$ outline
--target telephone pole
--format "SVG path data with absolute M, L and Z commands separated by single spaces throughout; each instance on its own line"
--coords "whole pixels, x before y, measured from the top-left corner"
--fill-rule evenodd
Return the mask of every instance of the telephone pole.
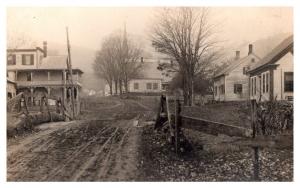
M 72 69 L 71 56 L 70 47 L 71 49 L 70 45 L 68 31 L 68 27 L 66 27 L 67 43 L 68 56 L 67 61 L 67 65 L 69 76 L 69 80 L 68 78 L 69 84 L 71 87 L 71 102 L 72 114 L 74 120 L 75 117 L 75 112 L 74 95 L 74 91 L 73 76 Z

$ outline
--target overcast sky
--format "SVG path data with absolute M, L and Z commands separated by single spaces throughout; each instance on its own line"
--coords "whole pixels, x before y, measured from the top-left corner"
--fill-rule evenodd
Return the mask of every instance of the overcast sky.
M 147 40 L 147 34 L 148 30 L 151 25 L 151 18 L 155 9 L 150 7 L 145 8 L 116 8 L 118 7 L 110 8 L 58 8 L 37 7 L 33 8 L 7 8 L 7 29 L 9 36 L 15 36 L 19 35 L 28 36 L 33 41 L 40 46 L 44 40 L 64 44 L 66 40 L 65 35 L 65 27 L 69 26 L 70 38 L 73 45 L 80 46 L 94 50 L 98 49 L 103 37 L 116 30 L 123 28 L 125 22 L 129 33 L 137 35 Z M 237 45 L 249 41 L 253 41 L 281 33 L 292 33 L 293 29 L 293 9 L 288 7 L 280 8 L 243 8 L 237 7 L 233 8 L 215 7 L 211 9 L 211 19 L 219 24 L 220 36 L 225 41 L 227 41 L 227 45 Z

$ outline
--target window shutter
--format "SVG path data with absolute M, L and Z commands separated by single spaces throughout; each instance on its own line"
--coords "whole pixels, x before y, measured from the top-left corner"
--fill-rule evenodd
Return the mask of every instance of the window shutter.
M 22 58 L 22 65 L 25 65 L 25 55 L 23 53 Z
M 13 58 L 13 64 L 16 65 L 16 55 L 14 53 Z
M 30 56 L 30 64 L 33 65 L 34 63 L 34 55 L 32 53 Z

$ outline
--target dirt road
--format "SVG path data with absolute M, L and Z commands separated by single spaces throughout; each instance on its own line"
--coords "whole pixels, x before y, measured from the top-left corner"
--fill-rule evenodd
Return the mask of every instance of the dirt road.
M 37 127 L 37 132 L 21 138 L 12 139 L 8 141 L 7 154 L 7 180 L 10 181 L 131 181 L 136 180 L 138 173 L 137 159 L 138 153 L 138 146 L 142 129 L 138 126 L 143 126 L 145 121 L 152 119 L 155 114 L 153 108 L 153 101 L 150 107 L 135 100 L 115 100 L 110 104 L 104 104 L 99 101 L 92 100 L 87 106 L 83 114 L 78 118 L 83 119 L 70 122 L 65 122 L 44 124 Z

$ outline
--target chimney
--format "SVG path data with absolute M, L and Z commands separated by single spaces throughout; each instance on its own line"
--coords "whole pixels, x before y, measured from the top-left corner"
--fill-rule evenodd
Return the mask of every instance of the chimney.
M 141 57 L 141 63 L 143 63 L 143 57 Z
M 44 41 L 43 44 L 44 57 L 47 57 L 47 41 Z
M 236 51 L 236 55 L 235 59 L 238 60 L 240 57 L 240 51 Z
M 251 44 L 249 44 L 249 48 L 248 55 L 252 54 L 253 52 L 253 45 Z

